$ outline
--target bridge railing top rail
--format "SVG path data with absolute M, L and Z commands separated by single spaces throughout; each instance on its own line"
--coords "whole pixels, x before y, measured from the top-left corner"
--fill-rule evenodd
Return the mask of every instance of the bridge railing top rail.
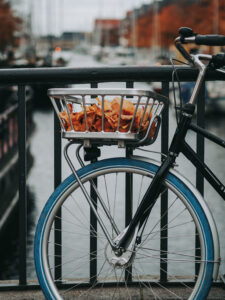
M 0 84 L 24 84 L 47 83 L 57 83 L 61 84 L 76 83 L 105 82 L 135 81 L 139 82 L 152 81 L 158 82 L 163 81 L 172 81 L 172 75 L 175 69 L 180 81 L 192 81 L 197 78 L 198 70 L 187 66 L 179 65 L 174 66 L 168 65 L 170 66 L 151 66 L 147 67 L 145 66 L 113 67 L 99 67 L 77 68 L 34 68 L 0 69 Z M 216 71 L 208 70 L 206 76 L 205 80 L 225 80 L 225 74 Z M 174 76 L 174 80 L 177 81 L 177 76 Z

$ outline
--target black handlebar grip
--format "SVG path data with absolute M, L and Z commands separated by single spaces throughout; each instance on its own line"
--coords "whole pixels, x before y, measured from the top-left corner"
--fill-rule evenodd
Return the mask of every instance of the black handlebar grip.
M 193 34 L 194 34 L 192 29 L 188 27 L 183 27 L 179 28 L 179 32 L 178 30 L 180 36 L 183 38 L 193 36 Z
M 195 43 L 198 45 L 218 46 L 224 46 L 225 44 L 225 36 L 221 35 L 214 35 L 216 34 L 208 35 L 201 35 L 197 34 L 195 37 Z

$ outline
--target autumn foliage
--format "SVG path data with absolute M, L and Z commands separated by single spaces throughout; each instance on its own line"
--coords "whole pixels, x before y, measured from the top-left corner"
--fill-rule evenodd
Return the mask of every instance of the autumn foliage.
M 148 47 L 154 45 L 154 37 L 157 31 L 159 45 L 166 48 L 170 46 L 177 35 L 179 27 L 186 26 L 191 28 L 196 32 L 202 34 L 213 34 L 213 33 L 225 35 L 225 0 L 204 0 L 196 1 L 179 0 L 175 1 L 162 1 L 157 10 L 157 15 L 152 3 L 149 8 L 148 12 L 143 15 L 137 17 L 136 22 L 136 47 Z M 127 34 L 128 44 L 132 46 L 132 28 Z
M 0 0 L 0 52 L 3 52 L 8 45 L 13 45 L 14 41 L 14 34 L 16 30 L 18 30 L 21 24 L 21 19 L 15 16 L 14 16 L 9 3 L 4 0 Z

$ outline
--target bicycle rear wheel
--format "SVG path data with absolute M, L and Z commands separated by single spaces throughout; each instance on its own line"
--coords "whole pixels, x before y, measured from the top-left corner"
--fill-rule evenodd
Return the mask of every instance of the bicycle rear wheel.
M 160 197 L 155 204 L 144 228 L 141 242 L 134 250 L 127 265 L 123 266 L 113 265 L 112 260 L 114 253 L 111 251 L 103 232 L 91 214 L 90 208 L 73 175 L 67 178 L 54 192 L 46 204 L 41 214 L 37 227 L 35 238 L 35 261 L 38 278 L 43 291 L 47 299 L 117 299 L 206 299 L 212 280 L 214 253 L 212 236 L 210 226 L 204 211 L 194 195 L 187 186 L 174 175 L 169 173 L 163 185 L 162 195 L 168 194 L 168 202 L 166 211 L 161 211 L 162 207 Z M 126 212 L 134 213 L 138 204 L 142 198 L 159 166 L 142 161 L 123 158 L 116 158 L 100 161 L 89 165 L 79 170 L 78 173 L 88 191 L 90 190 L 90 179 L 97 180 L 98 190 L 116 223 L 119 230 L 123 230 L 128 219 Z M 99 213 L 112 237 L 116 237 L 115 231 L 97 201 L 96 205 Z M 133 183 L 129 200 L 130 204 L 126 206 L 126 194 L 125 179 L 127 175 Z M 58 239 L 54 235 L 54 228 L 59 220 L 62 227 L 57 229 Z M 197 238 L 199 245 L 196 250 L 195 243 Z

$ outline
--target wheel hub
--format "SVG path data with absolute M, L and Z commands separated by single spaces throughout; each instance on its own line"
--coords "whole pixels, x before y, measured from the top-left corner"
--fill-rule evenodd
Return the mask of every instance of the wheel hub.
M 106 245 L 105 250 L 105 255 L 106 259 L 109 263 L 111 265 L 118 268 L 125 268 L 131 265 L 135 257 L 136 251 L 135 252 L 137 234 L 138 230 L 138 226 L 137 226 L 133 235 L 129 243 L 123 251 L 113 250 L 109 243 Z M 126 232 L 128 227 L 127 226 L 114 240 L 114 242 L 117 246 L 119 242 L 123 237 Z
M 110 265 L 111 265 L 117 268 L 125 268 L 131 265 L 135 257 L 135 249 L 132 250 L 134 251 L 128 251 L 130 250 L 125 251 L 122 255 L 118 256 L 112 249 L 110 245 L 111 244 L 107 244 L 105 248 L 105 256 Z

